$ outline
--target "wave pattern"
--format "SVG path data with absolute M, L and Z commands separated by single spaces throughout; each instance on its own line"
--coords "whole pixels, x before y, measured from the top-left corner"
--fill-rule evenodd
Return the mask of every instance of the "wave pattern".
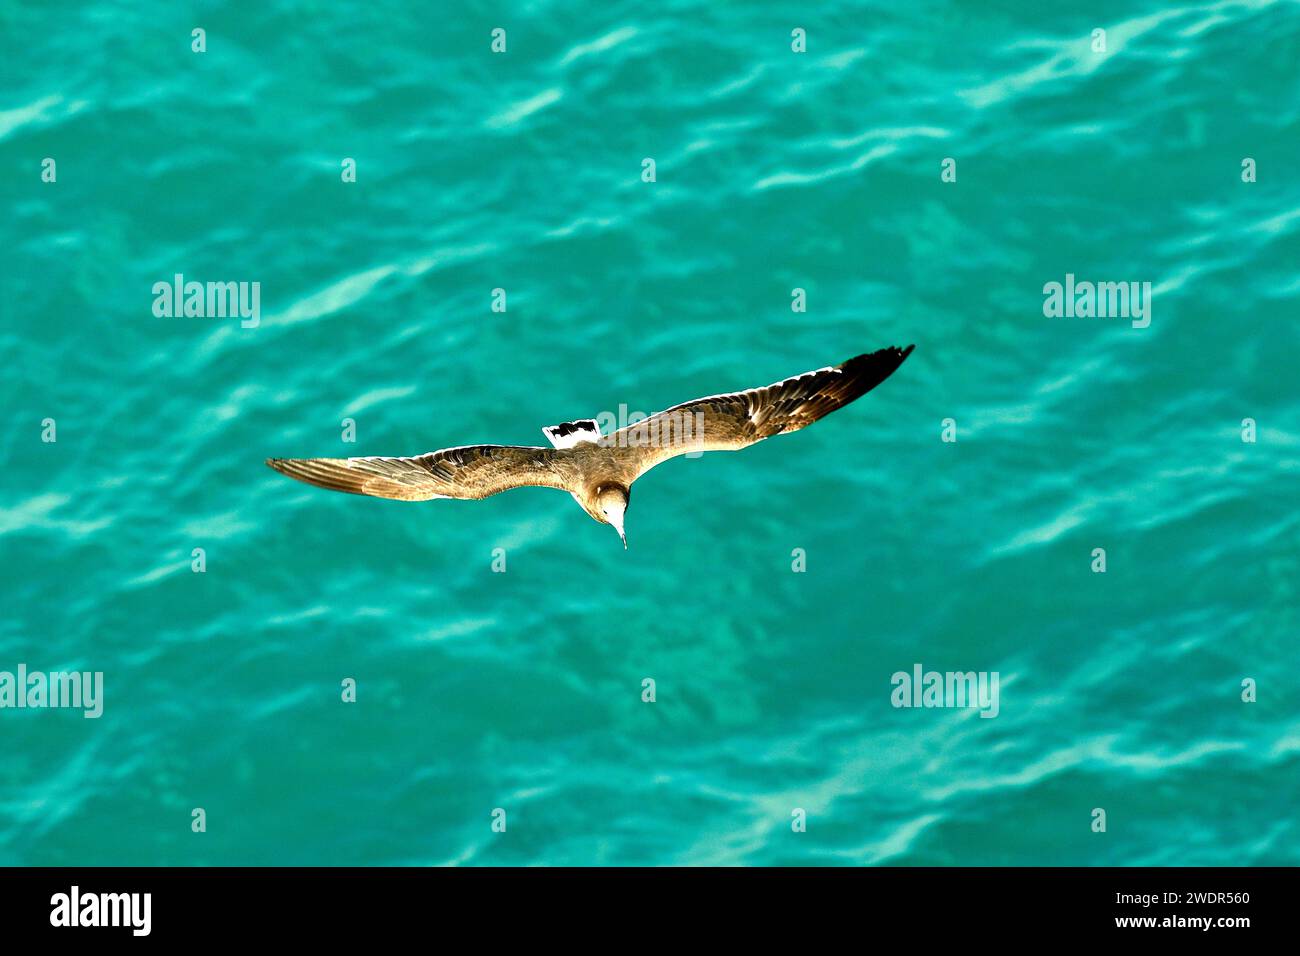
M 206 53 L 192 53 L 190 15 L 93 3 L 5 11 L 0 120 L 8 266 L 0 273 L 4 478 L 0 541 L 8 612 L 0 621 L 0 666 L 103 671 L 105 714 L 0 710 L 0 864 L 109 864 L 1195 864 L 1300 863 L 1292 801 L 1300 775 L 1300 711 L 1293 691 L 1300 555 L 1296 284 L 1299 7 L 1265 0 L 1172 6 L 1148 0 L 1116 21 L 1025 2 L 979 13 L 960 5 L 665 5 L 504 12 L 487 4 L 248 5 L 205 12 Z M 472 442 L 539 443 L 541 425 L 762 384 L 891 343 L 918 349 L 890 383 L 813 427 L 744 452 L 669 462 L 636 486 L 627 551 L 562 495 L 535 488 L 476 503 L 407 504 L 334 496 L 290 483 L 261 466 L 264 457 L 415 453 Z M 1152 283 L 1152 323 L 1043 317 L 1043 285 L 1065 278 Z M 892 674 L 923 667 L 1000 674 L 1000 712 L 892 707 Z M 153 315 L 153 284 L 189 279 L 261 283 L 261 323 Z M 489 29 L 507 29 L 507 53 L 491 54 Z M 193 808 L 207 810 L 208 833 L 190 832 Z M 792 28 L 807 30 L 807 53 L 791 52 Z M 43 158 L 57 160 L 57 183 L 40 181 Z

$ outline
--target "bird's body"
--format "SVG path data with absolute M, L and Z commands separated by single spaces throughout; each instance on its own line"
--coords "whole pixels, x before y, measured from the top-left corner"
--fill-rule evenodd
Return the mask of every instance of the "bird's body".
M 891 347 L 763 387 L 706 397 L 679 405 L 603 436 L 593 420 L 581 420 L 542 429 L 554 446 L 473 445 L 444 449 L 412 458 L 365 457 L 341 459 L 267 459 L 267 465 L 291 477 L 332 490 L 402 500 L 427 500 L 437 498 L 481 499 L 518 486 L 542 486 L 568 491 L 593 519 L 615 526 L 625 543 L 623 519 L 633 483 L 654 466 L 677 455 L 719 450 L 736 450 L 775 435 L 798 430 L 861 396 L 892 374 L 912 350 Z

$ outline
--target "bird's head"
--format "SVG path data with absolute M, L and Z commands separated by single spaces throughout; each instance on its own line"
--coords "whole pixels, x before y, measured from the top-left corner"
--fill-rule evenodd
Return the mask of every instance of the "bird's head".
M 591 505 L 587 510 L 598 521 L 613 526 L 620 536 L 626 549 L 627 543 L 624 528 L 624 517 L 630 498 L 630 489 L 618 484 L 603 484 L 594 489 L 591 499 Z

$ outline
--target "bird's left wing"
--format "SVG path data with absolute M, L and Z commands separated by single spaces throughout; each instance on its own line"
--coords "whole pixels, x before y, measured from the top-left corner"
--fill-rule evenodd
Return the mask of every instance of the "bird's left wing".
M 380 457 L 289 459 L 267 459 L 267 465 L 288 476 L 307 483 L 332 490 L 392 499 L 414 501 L 442 498 L 481 499 L 515 487 L 534 486 L 567 489 L 561 455 L 554 449 L 537 447 L 492 445 L 474 445 L 445 449 L 414 457 Z
M 771 436 L 799 430 L 858 398 L 889 377 L 913 350 L 913 345 L 903 349 L 893 346 L 847 360 L 842 365 L 814 370 L 767 386 L 702 398 L 665 410 L 624 428 L 603 439 L 601 444 L 628 448 L 637 477 L 669 458 L 688 453 L 719 450 L 738 450 Z

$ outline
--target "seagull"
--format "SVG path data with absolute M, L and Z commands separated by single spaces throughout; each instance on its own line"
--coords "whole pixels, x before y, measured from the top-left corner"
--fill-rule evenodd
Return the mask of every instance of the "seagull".
M 682 454 L 739 450 L 767 438 L 803 428 L 860 397 L 888 378 L 914 349 L 911 345 L 904 349 L 893 346 L 757 388 L 705 397 L 678 405 L 603 436 L 595 419 L 583 419 L 542 428 L 552 447 L 479 444 L 448 448 L 413 457 L 380 457 L 267 459 L 266 465 L 296 480 L 331 490 L 406 501 L 420 501 L 443 498 L 482 499 L 513 488 L 535 485 L 567 491 L 593 520 L 613 526 L 627 548 L 624 521 L 633 482 L 660 463 Z

